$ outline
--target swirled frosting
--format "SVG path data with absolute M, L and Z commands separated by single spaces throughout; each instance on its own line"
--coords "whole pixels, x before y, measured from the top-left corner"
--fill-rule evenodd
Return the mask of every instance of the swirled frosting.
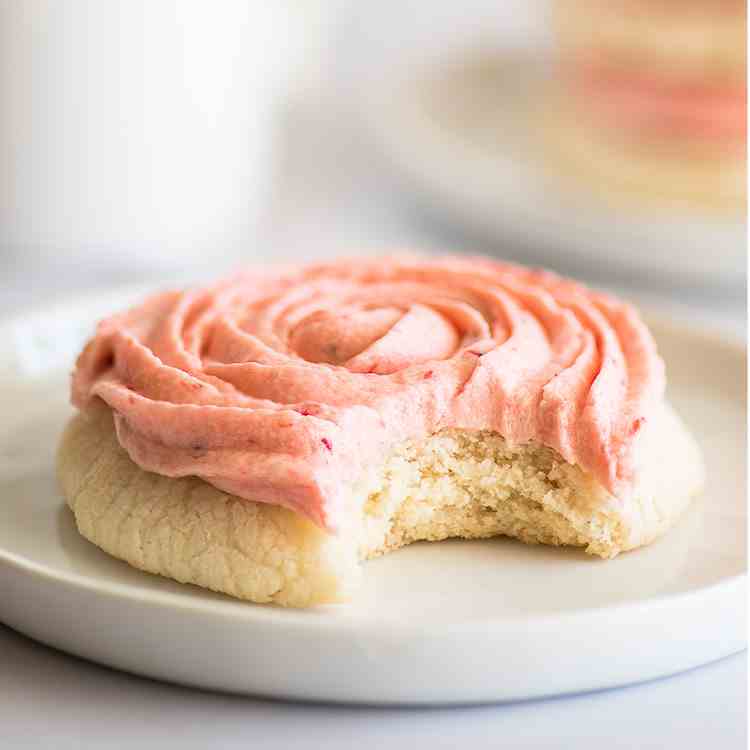
M 654 403 L 663 396 L 664 372 L 652 338 L 633 307 L 552 274 L 474 257 L 400 257 L 249 270 L 204 288 L 160 293 L 132 309 L 104 320 L 78 359 L 72 382 L 72 401 L 81 409 L 100 398 L 113 410 L 118 440 L 141 468 L 172 477 L 196 475 L 219 488 L 245 498 L 289 507 L 334 532 L 352 511 L 350 484 L 367 466 L 382 461 L 393 444 L 450 427 L 495 430 L 513 444 L 535 441 L 556 450 L 566 461 L 579 465 L 615 495 L 626 496 L 634 482 L 633 441 Z

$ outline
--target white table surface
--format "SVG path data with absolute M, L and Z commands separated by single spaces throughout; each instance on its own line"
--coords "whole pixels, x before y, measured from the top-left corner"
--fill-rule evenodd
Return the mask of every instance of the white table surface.
M 176 687 L 111 671 L 40 646 L 0 625 L 0 745 L 5 748 L 96 749 L 106 748 L 203 750 L 207 748 L 325 748 L 329 750 L 447 748 L 603 748 L 710 748 L 717 750 L 745 748 L 746 657 L 743 653 L 675 677 L 626 688 L 564 698 L 496 706 L 443 709 L 382 709 L 305 705 L 241 698 Z
M 163 684 L 111 671 L 43 647 L 0 625 L 0 748 L 181 748 L 353 748 L 476 748 L 493 747 L 532 748 L 706 748 L 732 750 L 746 747 L 747 663 L 746 653 L 673 677 L 632 687 L 570 697 L 497 706 L 450 709 L 381 709 L 302 705 L 213 694 Z M 306 141 L 295 138 L 279 168 L 277 184 L 260 248 L 282 248 L 286 254 L 299 255 L 376 245 L 456 246 L 456 236 L 448 237 L 411 212 L 379 182 L 367 158 L 346 138 L 336 139 L 337 158 L 331 159 L 311 122 L 305 122 Z M 19 256 L 0 257 L 0 314 L 7 314 L 92 287 L 144 279 L 157 275 L 144 269 L 102 267 L 91 261 L 69 264 L 63 259 L 40 266 Z M 744 299 L 708 290 L 660 290 L 646 284 L 646 296 L 673 310 L 676 316 L 742 334 L 745 329 Z M 603 279 L 607 283 L 623 287 L 623 279 Z

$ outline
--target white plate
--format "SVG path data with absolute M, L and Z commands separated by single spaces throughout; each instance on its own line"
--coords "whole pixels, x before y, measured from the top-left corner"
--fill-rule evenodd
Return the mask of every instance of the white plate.
M 66 371 L 94 319 L 133 298 L 132 292 L 107 294 L 0 324 L 3 420 L 0 429 L 0 620 L 37 640 L 95 661 L 139 674 L 200 687 L 280 697 L 380 704 L 436 704 L 511 700 L 615 686 L 674 673 L 741 650 L 745 643 L 745 442 L 744 353 L 739 346 L 660 323 L 654 328 L 671 373 L 670 396 L 704 445 L 709 471 L 708 489 L 673 532 L 650 547 L 604 563 L 574 550 L 528 547 L 510 540 L 419 544 L 366 564 L 365 586 L 355 603 L 301 611 L 253 605 L 142 573 L 104 554 L 78 535 L 54 481 L 53 460 L 56 440 L 68 414 Z
M 540 64 L 528 56 L 506 57 L 474 48 L 452 63 L 430 61 L 405 81 L 383 76 L 358 94 L 362 123 L 402 184 L 424 209 L 443 223 L 450 222 L 489 242 L 513 251 L 520 259 L 527 257 L 563 268 L 610 269 L 613 265 L 622 273 L 644 278 L 655 275 L 663 282 L 701 285 L 720 284 L 737 290 L 745 279 L 746 251 L 746 226 L 743 218 L 716 218 L 649 207 L 612 208 L 583 184 L 576 190 L 570 180 L 562 184 L 549 173 L 539 159 L 540 135 L 533 135 L 535 98 L 544 76 Z

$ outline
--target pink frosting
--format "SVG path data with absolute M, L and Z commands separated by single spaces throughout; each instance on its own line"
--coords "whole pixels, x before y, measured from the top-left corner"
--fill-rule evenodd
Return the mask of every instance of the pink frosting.
M 654 73 L 618 68 L 595 61 L 574 64 L 569 75 L 572 90 L 587 109 L 601 121 L 615 129 L 645 136 L 680 137 L 724 145 L 729 148 L 744 144 L 746 139 L 746 118 L 747 104 L 745 79 L 715 83 L 689 79 L 679 83 Z
M 72 402 L 83 409 L 98 397 L 112 408 L 119 442 L 141 468 L 171 477 L 197 475 L 221 489 L 248 499 L 287 506 L 334 532 L 352 509 L 350 483 L 368 466 L 381 462 L 394 443 L 450 427 L 496 430 L 514 444 L 537 441 L 559 452 L 568 462 L 580 465 L 614 494 L 626 496 L 634 481 L 633 440 L 655 402 L 663 396 L 664 372 L 652 338 L 633 307 L 552 274 L 474 257 L 398 258 L 347 261 L 293 268 L 250 269 L 208 287 L 157 294 L 133 309 L 104 320 L 78 359 L 72 382 Z

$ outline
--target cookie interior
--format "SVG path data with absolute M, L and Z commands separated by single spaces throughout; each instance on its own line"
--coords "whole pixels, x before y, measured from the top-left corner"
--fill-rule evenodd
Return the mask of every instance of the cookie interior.
M 612 496 L 590 476 L 548 448 L 534 444 L 511 446 L 498 433 L 447 429 L 423 440 L 398 443 L 382 466 L 371 468 L 352 488 L 350 524 L 333 536 L 291 510 L 230 495 L 195 477 L 171 478 L 144 471 L 129 458 L 116 439 L 110 408 L 102 405 L 74 417 L 63 435 L 58 456 L 58 477 L 81 534 L 105 551 L 139 569 L 248 600 L 300 607 L 349 599 L 361 581 L 362 562 L 416 541 L 507 536 L 526 542 L 581 547 L 604 559 L 653 540 L 674 523 L 702 483 L 703 472 L 697 446 L 668 406 L 644 431 L 638 450 L 643 465 L 634 496 L 626 501 Z

